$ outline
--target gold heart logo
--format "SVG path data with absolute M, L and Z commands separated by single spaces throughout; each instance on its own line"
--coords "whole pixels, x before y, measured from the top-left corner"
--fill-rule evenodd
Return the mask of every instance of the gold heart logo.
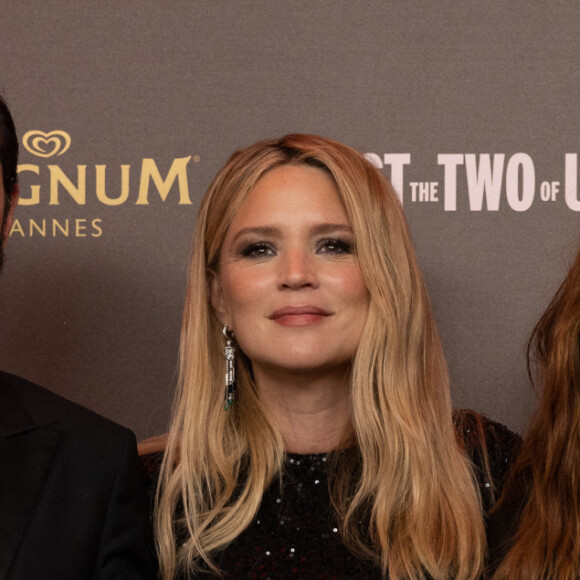
M 37 156 L 46 158 L 63 154 L 70 148 L 71 140 L 69 134 L 63 131 L 57 130 L 46 133 L 38 130 L 30 130 L 23 137 L 23 146 L 31 153 Z

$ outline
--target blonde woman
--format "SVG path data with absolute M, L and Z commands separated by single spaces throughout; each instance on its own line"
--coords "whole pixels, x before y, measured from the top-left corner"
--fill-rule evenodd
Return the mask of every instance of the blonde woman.
M 401 206 L 389 182 L 365 158 L 347 146 L 313 135 L 292 135 L 258 143 L 235 153 L 210 185 L 198 215 L 181 337 L 180 381 L 162 463 L 158 453 L 143 458 L 153 480 L 157 480 L 155 531 L 162 578 L 304 578 L 475 579 L 482 570 L 486 544 L 480 496 L 489 504 L 493 482 L 483 474 L 509 461 L 509 452 L 495 442 L 512 441 L 508 432 L 465 412 L 458 417 L 464 433 L 478 432 L 468 446 L 480 467 L 476 473 L 453 427 L 447 371 L 425 287 L 421 278 Z M 496 455 L 486 453 L 484 438 L 493 437 Z

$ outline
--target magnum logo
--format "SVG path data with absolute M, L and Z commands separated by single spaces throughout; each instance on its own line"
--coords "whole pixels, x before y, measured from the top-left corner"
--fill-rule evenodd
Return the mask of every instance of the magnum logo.
M 105 206 L 119 206 L 126 203 L 137 205 L 149 205 L 150 199 L 164 202 L 168 200 L 179 205 L 192 205 L 189 191 L 188 166 L 192 156 L 161 160 L 160 164 L 164 170 L 160 170 L 154 158 L 143 158 L 138 163 L 109 166 L 102 164 L 89 165 L 85 164 L 56 163 L 54 158 L 59 158 L 71 148 L 71 136 L 61 129 L 47 132 L 32 130 L 24 134 L 22 141 L 24 148 L 33 155 L 48 160 L 20 164 L 17 169 L 20 176 L 20 190 L 19 207 L 48 205 L 65 207 L 78 206 L 93 205 L 95 199 Z M 37 238 L 97 238 L 102 236 L 104 231 L 104 220 L 92 213 L 85 217 L 63 215 L 61 208 L 55 208 L 56 214 L 26 217 L 21 208 L 10 230 L 10 236 Z M 196 154 L 193 158 L 194 164 L 201 160 Z
M 67 197 L 79 205 L 85 205 L 87 196 L 87 182 L 89 176 L 91 189 L 102 204 L 110 206 L 118 206 L 128 201 L 131 191 L 131 177 L 133 169 L 131 165 L 120 165 L 121 188 L 114 193 L 107 191 L 106 183 L 107 165 L 94 165 L 89 170 L 87 165 L 76 165 L 76 175 L 68 175 L 57 165 L 50 164 L 45 167 L 49 174 L 49 205 L 60 205 L 62 194 L 66 193 Z M 135 205 L 148 205 L 151 185 L 154 185 L 162 201 L 166 200 L 174 184 L 177 183 L 179 194 L 179 205 L 191 205 L 188 183 L 187 166 L 192 156 L 174 159 L 168 173 L 163 177 L 154 159 L 146 158 L 142 160 L 139 171 L 139 186 Z M 41 185 L 32 184 L 28 193 L 21 188 L 19 206 L 33 206 L 41 203 Z M 42 168 L 33 164 L 19 164 L 18 169 L 19 175 L 27 171 L 39 176 Z
M 191 205 L 187 171 L 187 166 L 193 157 L 174 158 L 166 174 L 162 175 L 154 158 L 145 158 L 141 160 L 140 167 L 125 164 L 110 169 L 105 165 L 96 164 L 92 166 L 80 164 L 73 168 L 65 170 L 57 164 L 40 165 L 27 163 L 18 165 L 18 171 L 21 176 L 28 173 L 41 177 L 48 171 L 48 182 L 44 179 L 45 185 L 33 183 L 26 192 L 21 183 L 20 206 L 35 206 L 48 201 L 48 205 L 58 206 L 64 201 L 71 201 L 79 205 L 86 205 L 87 195 L 94 195 L 98 201 L 107 206 L 118 206 L 128 202 L 132 191 L 136 191 L 134 205 L 149 205 L 150 192 L 155 190 L 162 201 L 166 201 L 172 189 L 178 194 L 178 205 Z M 26 132 L 23 138 L 23 144 L 26 150 L 38 157 L 46 158 L 62 156 L 70 147 L 72 138 L 65 131 L 55 130 L 47 133 L 37 130 Z M 192 159 L 198 163 L 200 157 L 196 155 Z M 48 185 L 48 195 L 43 191 Z M 138 187 L 134 187 L 137 180 Z
M 34 155 L 45 158 L 62 155 L 70 148 L 71 140 L 69 134 L 63 131 L 57 130 L 47 133 L 37 130 L 30 130 L 23 137 L 23 145 L 25 149 Z

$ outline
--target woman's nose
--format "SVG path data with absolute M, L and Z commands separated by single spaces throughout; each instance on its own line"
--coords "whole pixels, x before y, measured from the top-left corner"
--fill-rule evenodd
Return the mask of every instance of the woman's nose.
M 315 257 L 308 254 L 307 250 L 301 249 L 295 249 L 286 251 L 280 261 L 279 286 L 282 288 L 299 289 L 303 287 L 310 287 L 314 288 L 318 286 L 318 277 Z

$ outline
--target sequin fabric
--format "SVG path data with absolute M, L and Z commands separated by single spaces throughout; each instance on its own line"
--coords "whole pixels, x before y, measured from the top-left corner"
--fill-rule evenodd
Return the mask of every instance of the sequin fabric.
M 257 517 L 248 529 L 224 551 L 219 560 L 220 569 L 229 571 L 225 578 L 277 579 L 296 578 L 328 579 L 349 578 L 358 579 L 379 577 L 374 567 L 357 559 L 346 549 L 341 540 L 330 502 L 327 474 L 327 455 L 291 455 L 287 457 L 282 488 L 279 479 L 269 486 L 265 494 Z
M 216 557 L 220 569 L 225 573 L 221 576 L 208 573 L 197 576 L 204 579 L 237 580 L 245 579 L 268 580 L 303 579 L 322 580 L 373 580 L 383 578 L 380 570 L 372 563 L 358 559 L 343 545 L 331 505 L 328 484 L 328 458 L 326 454 L 303 455 L 289 454 L 286 460 L 284 477 L 274 481 L 265 492 L 257 517 L 241 535 Z M 460 436 L 464 440 L 467 453 L 472 456 L 486 509 L 493 503 L 493 492 L 500 490 L 508 468 L 519 446 L 519 438 L 501 425 L 485 419 L 481 422 L 474 421 L 471 415 L 456 415 L 456 427 Z M 155 466 L 159 464 L 159 458 L 145 457 L 143 463 L 150 494 L 155 480 Z M 493 480 L 486 476 L 485 459 L 477 442 L 478 431 L 484 435 L 488 445 L 488 463 Z

